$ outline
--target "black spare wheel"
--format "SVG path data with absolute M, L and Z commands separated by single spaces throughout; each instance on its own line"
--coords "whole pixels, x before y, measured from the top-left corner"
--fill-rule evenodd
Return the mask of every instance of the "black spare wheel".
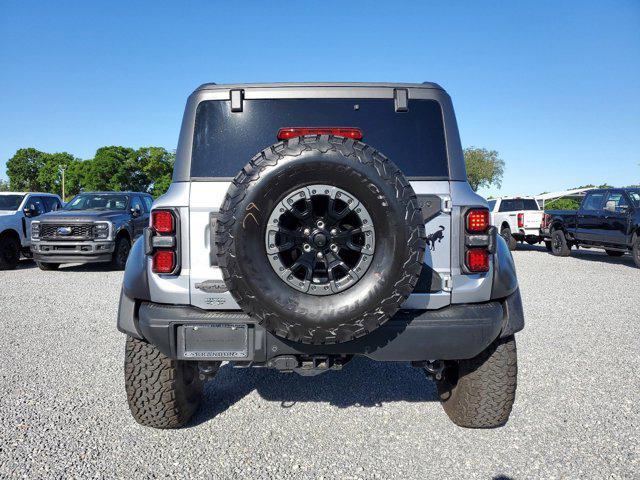
M 422 214 L 412 187 L 395 164 L 369 145 L 340 136 L 310 135 L 277 143 L 257 154 L 236 176 L 225 197 L 216 229 L 219 264 L 227 286 L 241 308 L 271 332 L 283 338 L 309 344 L 324 344 L 344 342 L 367 334 L 388 320 L 413 290 L 421 271 L 425 247 L 425 235 Z

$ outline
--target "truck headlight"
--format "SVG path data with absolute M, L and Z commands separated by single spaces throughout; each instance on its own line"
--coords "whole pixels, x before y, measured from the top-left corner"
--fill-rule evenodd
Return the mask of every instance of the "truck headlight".
M 38 239 L 40 235 L 40 223 L 35 221 L 34 220 L 31 224 L 31 238 L 34 239 Z
M 109 239 L 110 231 L 111 230 L 109 222 L 96 222 L 94 229 L 94 239 Z

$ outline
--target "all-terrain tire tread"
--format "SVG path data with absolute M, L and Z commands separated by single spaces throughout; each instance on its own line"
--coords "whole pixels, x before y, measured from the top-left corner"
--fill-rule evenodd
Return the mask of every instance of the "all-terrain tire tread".
M 130 410 L 135 420 L 142 425 L 162 429 L 178 428 L 188 422 L 198 408 L 203 384 L 197 378 L 193 384 L 185 385 L 181 383 L 178 372 L 179 361 L 166 357 L 157 347 L 144 341 L 128 336 L 126 341 L 125 352 L 125 387 Z
M 459 375 L 456 385 L 450 386 L 445 379 L 437 384 L 444 410 L 453 422 L 459 426 L 471 428 L 492 428 L 504 425 L 508 420 L 515 398 L 517 383 L 517 354 L 514 336 L 500 338 L 473 359 L 458 361 Z
M 277 143 L 254 156 L 250 161 L 234 178 L 221 207 L 216 229 L 216 240 L 218 263 L 222 271 L 224 281 L 237 302 L 244 311 L 269 330 L 284 338 L 309 344 L 325 344 L 338 343 L 361 337 L 376 329 L 390 318 L 414 289 L 420 276 L 426 243 L 426 236 L 421 209 L 414 191 L 398 167 L 389 159 L 369 145 L 350 139 L 329 135 L 308 135 Z M 329 330 L 318 326 L 311 335 L 296 333 L 302 331 L 295 322 L 284 321 L 254 302 L 250 302 L 246 299 L 252 296 L 251 292 L 241 292 L 236 282 L 241 277 L 236 256 L 232 227 L 243 212 L 236 212 L 236 208 L 243 200 L 252 184 L 256 182 L 267 167 L 274 166 L 287 157 L 296 157 L 309 150 L 321 152 L 338 151 L 344 156 L 362 164 L 374 167 L 382 179 L 394 188 L 397 200 L 405 207 L 405 226 L 410 229 L 407 254 L 404 262 L 405 274 L 397 280 L 391 295 L 381 300 L 377 306 L 357 319 L 346 319 L 345 323 Z

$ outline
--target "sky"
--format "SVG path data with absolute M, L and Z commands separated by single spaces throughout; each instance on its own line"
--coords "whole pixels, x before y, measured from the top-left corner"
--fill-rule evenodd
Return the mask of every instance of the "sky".
M 592 183 L 621 186 L 640 182 L 640 0 L 599 2 L 583 1 L 481 2 L 355 2 L 282 2 L 118 2 L 37 2 L 0 0 L 0 178 L 6 178 L 4 163 L 20 148 L 32 147 L 49 152 L 67 151 L 80 158 L 91 158 L 98 147 L 107 145 L 176 147 L 185 98 L 202 82 L 235 83 L 291 81 L 345 81 L 436 82 L 443 86 L 453 98 L 463 145 L 497 149 L 506 166 L 501 188 L 483 189 L 483 195 L 530 195 Z

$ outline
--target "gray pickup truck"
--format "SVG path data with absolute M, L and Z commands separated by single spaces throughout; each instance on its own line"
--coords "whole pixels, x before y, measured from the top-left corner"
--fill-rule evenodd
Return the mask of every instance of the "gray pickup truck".
M 134 244 L 125 272 L 117 328 L 126 334 L 125 385 L 132 416 L 143 425 L 171 429 L 186 424 L 201 402 L 204 381 L 214 375 L 224 360 L 237 367 L 262 367 L 309 376 L 341 368 L 360 355 L 378 361 L 409 362 L 436 380 L 444 410 L 457 425 L 479 428 L 499 426 L 507 422 L 515 397 L 517 364 L 515 334 L 525 326 L 514 262 L 505 242 L 491 225 L 487 202 L 472 191 L 467 180 L 462 150 L 450 96 L 437 84 L 318 84 L 202 85 L 188 99 L 182 125 L 172 183 L 167 193 L 155 201 L 145 237 Z
M 37 221 L 31 222 L 31 249 L 34 258 L 41 270 L 54 270 L 64 263 L 91 263 L 108 262 L 114 270 L 123 270 L 133 241 L 140 237 L 149 221 L 149 214 L 153 201 L 149 194 L 138 192 L 92 192 L 77 195 L 61 209 L 41 216 Z

